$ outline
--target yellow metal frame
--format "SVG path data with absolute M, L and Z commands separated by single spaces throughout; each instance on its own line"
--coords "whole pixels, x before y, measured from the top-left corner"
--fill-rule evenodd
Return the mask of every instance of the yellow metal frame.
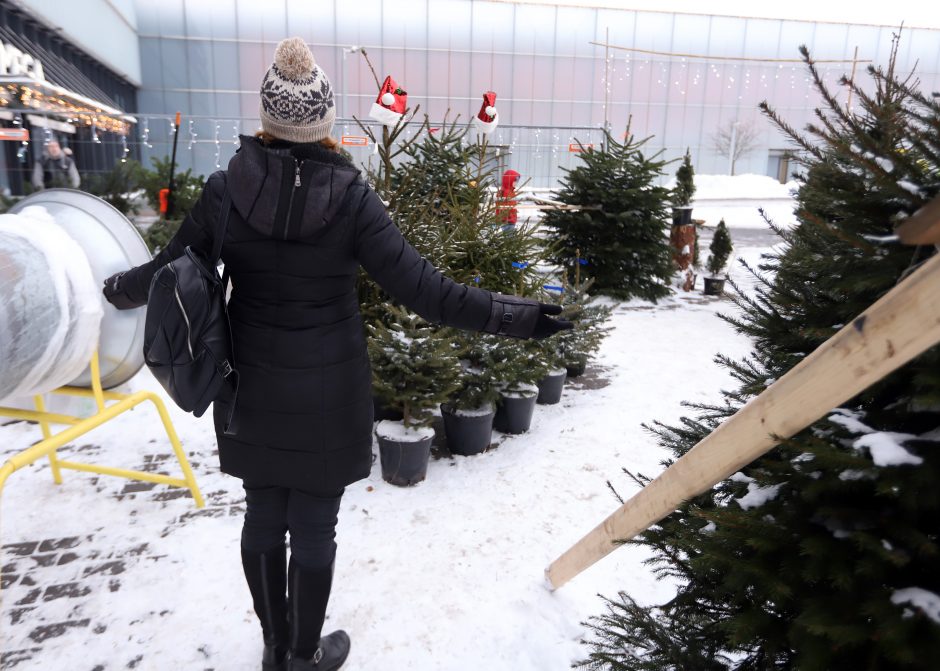
M 204 507 L 204 501 L 163 401 L 154 392 L 140 391 L 130 394 L 102 390 L 99 359 L 96 351 L 91 360 L 91 389 L 65 386 L 51 393 L 96 399 L 97 413 L 85 418 L 47 412 L 42 394 L 34 396 L 35 410 L 28 410 L 0 407 L 0 415 L 17 419 L 38 422 L 44 439 L 9 458 L 0 468 L 0 497 L 7 479 L 14 472 L 48 456 L 55 484 L 62 484 L 61 469 L 68 469 L 149 482 L 188 489 L 191 493 L 197 508 Z M 58 458 L 57 449 L 146 401 L 150 401 L 155 405 L 183 472 L 183 479 L 164 475 L 99 465 L 62 460 Z M 50 428 L 51 423 L 70 426 L 54 435 Z M 116 402 L 106 406 L 106 401 Z

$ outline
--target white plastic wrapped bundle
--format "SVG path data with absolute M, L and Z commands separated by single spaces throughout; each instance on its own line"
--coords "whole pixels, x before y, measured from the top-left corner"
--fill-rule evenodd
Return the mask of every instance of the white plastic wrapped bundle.
M 43 207 L 27 206 L 15 214 L 0 215 L 0 360 L 0 403 L 8 398 L 43 393 L 71 382 L 83 372 L 98 345 L 101 321 L 103 316 L 102 297 L 83 248 L 59 226 Z
M 121 213 L 108 203 L 88 193 L 69 189 L 45 189 L 26 198 L 12 207 L 10 213 L 19 213 L 33 206 L 40 206 L 50 213 L 57 225 L 84 250 L 98 292 L 104 280 L 114 273 L 137 266 L 150 260 L 150 252 L 134 225 Z M 100 337 L 97 343 L 102 384 L 106 389 L 116 387 L 131 379 L 143 365 L 142 345 L 146 313 L 144 309 L 120 311 L 102 302 L 100 294 L 96 292 L 95 301 L 105 307 L 100 327 Z M 91 371 L 87 368 L 68 384 L 76 386 L 91 386 Z

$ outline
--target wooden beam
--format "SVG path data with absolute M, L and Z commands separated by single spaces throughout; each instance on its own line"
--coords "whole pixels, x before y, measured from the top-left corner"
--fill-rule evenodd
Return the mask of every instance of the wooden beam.
M 940 341 L 940 254 L 936 254 L 908 277 L 716 429 L 551 564 L 546 571 L 549 584 L 556 589 L 618 547 L 620 541 L 627 541 L 676 510 L 684 501 L 701 494 L 796 433 Z
M 896 232 L 902 243 L 910 245 L 935 245 L 940 244 L 940 196 L 928 203 L 897 227 Z

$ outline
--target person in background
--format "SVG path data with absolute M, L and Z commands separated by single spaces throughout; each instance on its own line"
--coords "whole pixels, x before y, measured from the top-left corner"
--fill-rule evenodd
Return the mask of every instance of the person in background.
M 573 324 L 553 317 L 562 307 L 457 284 L 441 274 L 406 241 L 356 167 L 337 151 L 338 143 L 331 135 L 336 110 L 331 85 L 302 38 L 282 40 L 261 85 L 261 132 L 254 137 L 241 136 L 240 148 L 227 167 L 210 176 L 198 201 L 166 247 L 150 262 L 107 278 L 103 291 L 108 301 L 121 310 L 145 305 L 156 269 L 182 255 L 188 245 L 209 254 L 218 230 L 221 205 L 226 191 L 232 205 L 220 254 L 234 285 L 228 306 L 235 359 L 240 378 L 235 414 L 239 425 L 237 436 L 224 435 L 231 399 L 214 401 L 215 427 L 222 471 L 241 479 L 246 493 L 246 510 L 241 540 L 241 561 L 263 635 L 262 671 L 335 671 L 346 661 L 351 641 L 343 630 L 321 636 L 332 585 L 336 553 L 335 528 L 345 487 L 369 475 L 372 464 L 373 409 L 370 368 L 356 285 L 360 266 L 395 299 L 429 321 L 458 328 L 521 338 L 545 338 Z M 284 535 L 290 533 L 290 559 L 288 564 Z
M 32 183 L 35 190 L 60 187 L 78 188 L 81 180 L 70 150 L 63 150 L 57 141 L 53 139 L 46 144 L 41 158 L 35 162 L 32 177 Z

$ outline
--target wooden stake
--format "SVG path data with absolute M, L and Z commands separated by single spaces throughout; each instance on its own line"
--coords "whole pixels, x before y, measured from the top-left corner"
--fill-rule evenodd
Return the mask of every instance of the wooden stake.
M 896 233 L 902 243 L 910 245 L 923 245 L 940 244 L 940 196 L 928 203 L 898 226 Z
M 790 437 L 940 341 L 940 254 L 935 255 L 897 286 L 716 429 L 551 564 L 546 572 L 549 583 L 555 590 L 619 546 L 618 541 L 629 540 L 674 511 L 684 501 L 701 494 L 774 447 L 780 440 Z
M 852 63 L 852 68 L 849 80 L 850 83 L 848 89 L 848 93 L 846 105 L 846 113 L 851 113 L 851 105 L 854 81 L 858 62 L 858 46 L 856 46 L 854 52 Z

